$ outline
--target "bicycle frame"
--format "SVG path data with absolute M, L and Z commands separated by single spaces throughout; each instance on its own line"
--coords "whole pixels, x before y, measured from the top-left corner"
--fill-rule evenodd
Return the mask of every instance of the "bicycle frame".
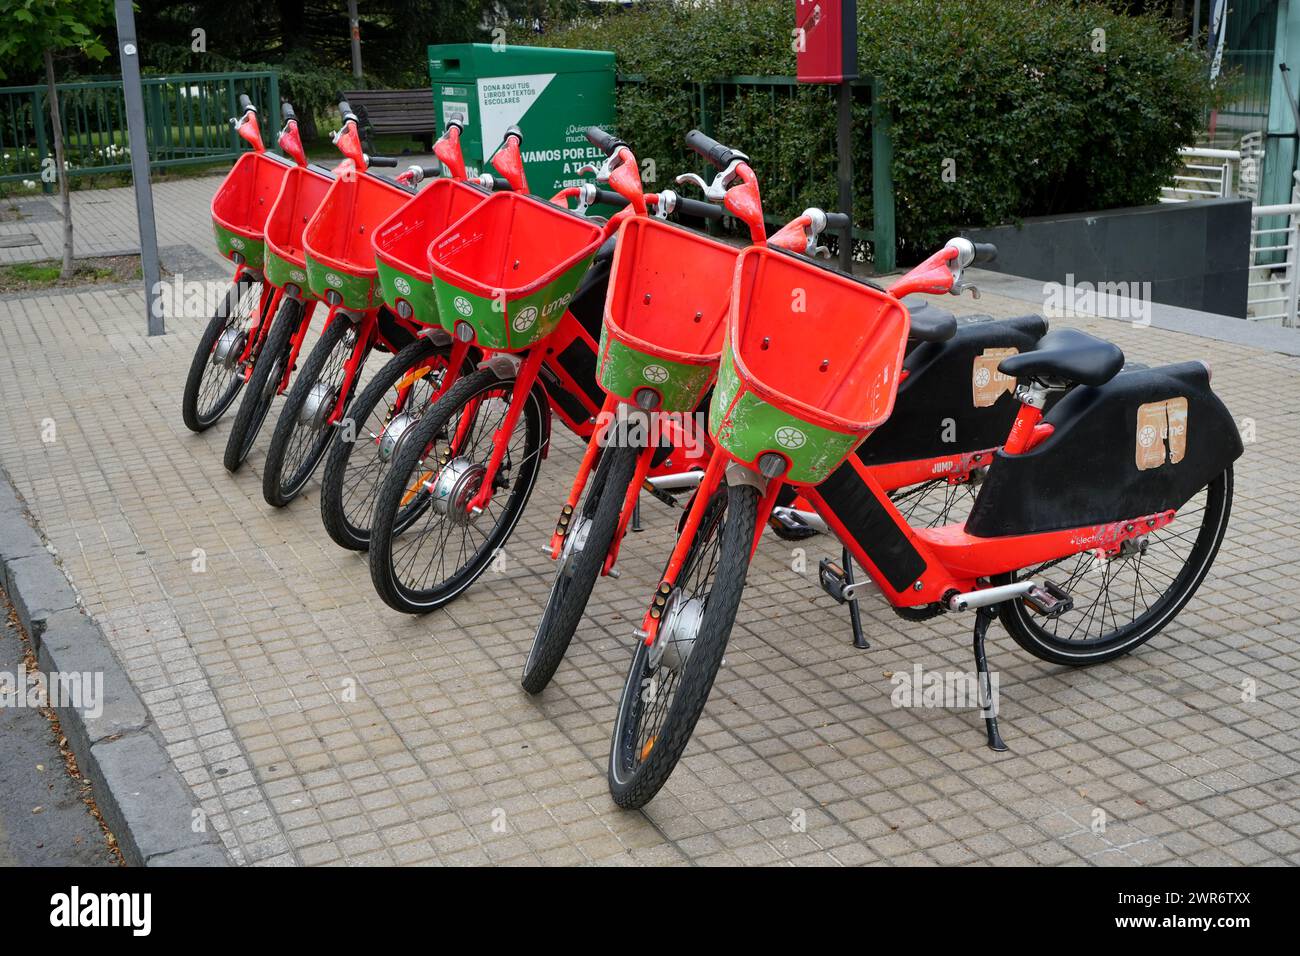
M 641 451 L 620 514 L 610 549 L 602 568 L 602 575 L 609 575 L 617 563 L 618 554 L 640 494 L 650 476 L 675 475 L 709 461 L 715 450 L 706 429 L 698 436 L 683 435 L 681 424 L 672 419 L 657 426 L 658 438 Z M 809 252 L 811 218 L 806 214 L 793 220 L 769 238 L 765 236 L 760 193 L 752 169 L 744 162 L 734 166 L 740 183 L 728 190 L 724 201 L 729 211 L 747 224 L 754 245 L 768 244 L 801 254 Z M 869 467 L 886 493 L 941 477 L 955 484 L 969 479 L 971 472 L 992 460 L 993 448 Z M 608 394 L 598 417 L 599 426 L 589 442 L 549 542 L 551 559 L 559 559 L 571 520 L 598 460 L 600 447 L 622 404 L 635 409 L 635 405 Z M 921 289 L 918 276 L 933 285 L 938 281 L 936 268 L 952 277 L 947 268 L 948 249 L 938 254 L 947 258 L 929 260 L 918 271 L 900 280 L 898 297 Z M 652 462 L 663 441 L 679 450 L 702 443 L 705 451 L 692 453 L 687 464 L 669 470 L 652 468 Z M 706 468 L 696 471 L 705 487 L 697 496 L 706 500 L 716 488 L 716 476 L 709 478 Z M 639 195 L 639 181 L 624 185 L 632 195 Z M 771 512 L 770 504 L 761 516 L 760 529 Z M 812 502 L 803 497 L 807 510 L 813 510 Z
M 915 530 L 890 500 L 886 480 L 908 479 L 919 473 L 919 463 L 869 467 L 849 453 L 850 472 L 842 468 L 817 485 L 790 483 L 822 518 L 893 606 L 906 607 L 948 602 L 953 596 L 979 589 L 984 579 L 1091 550 L 1105 556 L 1118 553 L 1125 541 L 1136 539 L 1171 523 L 1177 514 L 1174 509 L 1109 523 L 1032 534 L 980 537 L 969 534 L 962 523 Z M 751 559 L 780 491 L 787 482 L 781 477 L 764 479 L 753 463 L 737 460 L 719 447 L 714 448 L 664 574 L 637 634 L 652 646 L 661 617 L 709 502 L 723 482 L 751 484 L 761 492 Z M 898 299 L 914 291 L 945 292 L 953 287 L 953 274 L 947 265 L 958 253 L 945 248 L 891 286 L 889 294 Z M 1017 415 L 1003 449 L 1009 454 L 1023 453 L 1051 434 L 1050 426 L 1040 425 L 1042 410 L 1025 402 Z M 826 497 L 831 492 L 846 505 L 842 514 Z

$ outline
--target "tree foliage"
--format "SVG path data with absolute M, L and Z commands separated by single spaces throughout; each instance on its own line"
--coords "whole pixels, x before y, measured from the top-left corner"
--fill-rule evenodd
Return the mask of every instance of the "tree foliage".
M 0 0 L 0 20 L 4 25 L 0 30 L 0 79 L 8 79 L 13 72 L 34 77 L 43 72 L 45 52 L 77 54 L 89 61 L 100 61 L 107 57 L 108 50 L 96 31 L 111 19 L 112 9 L 110 0 Z
M 1202 59 L 1180 35 L 1184 25 L 1155 14 L 1132 15 L 1092 0 L 874 0 L 859 4 L 860 72 L 879 81 L 881 103 L 892 118 L 893 172 L 899 235 L 905 254 L 916 254 L 962 226 L 987 225 L 1033 215 L 1144 204 L 1154 201 L 1177 163 L 1177 149 L 1194 141 L 1211 96 Z M 793 4 L 787 0 L 700 0 L 694 4 L 658 3 L 588 17 L 539 37 L 517 32 L 512 42 L 616 51 L 620 74 L 642 74 L 645 82 L 620 86 L 619 131 L 632 146 L 671 168 L 691 163 L 680 137 L 698 118 L 698 93 L 689 84 L 734 75 L 794 75 Z M 811 202 L 834 205 L 835 110 L 827 90 L 813 88 L 782 101 L 758 89 L 729 101 L 717 136 L 752 154 L 770 215 L 790 218 Z M 870 136 L 855 136 L 855 222 L 870 220 Z M 855 129 L 865 132 L 870 113 L 860 105 L 854 112 Z

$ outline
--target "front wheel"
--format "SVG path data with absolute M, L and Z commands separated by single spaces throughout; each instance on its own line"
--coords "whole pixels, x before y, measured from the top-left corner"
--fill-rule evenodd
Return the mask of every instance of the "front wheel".
M 375 500 L 379 486 L 400 443 L 424 414 L 441 387 L 447 368 L 448 346 L 435 344 L 426 337 L 419 337 L 390 359 L 350 405 L 347 418 L 352 424 L 341 431 L 326 455 L 320 491 L 323 524 L 333 541 L 348 550 L 365 551 L 369 547 Z M 400 518 L 396 527 L 404 527 Z
M 228 439 L 223 458 L 224 467 L 233 473 L 242 467 L 265 420 L 277 393 L 290 359 L 294 333 L 298 330 L 304 311 L 303 303 L 286 297 L 275 317 L 262 349 L 256 360 Z
M 234 401 L 244 383 L 245 366 L 240 361 L 252 331 L 253 321 L 270 302 L 264 303 L 265 280 L 245 272 L 229 289 L 224 300 L 210 320 L 197 346 L 187 377 L 182 399 L 182 415 L 185 425 L 194 432 L 204 432 L 220 419 Z
M 358 326 L 344 314 L 336 312 L 298 374 L 278 418 L 268 451 L 263 473 L 263 494 L 266 502 L 276 508 L 284 507 L 300 494 L 326 451 L 334 431 L 329 422 L 338 404 L 346 405 L 350 396 L 343 394 L 347 363 L 357 348 L 367 348 L 367 343 L 359 341 Z
M 1050 577 L 1049 570 L 1069 576 L 1053 580 L 1073 597 L 1073 608 L 1053 620 L 1038 617 L 1020 600 L 1006 602 L 999 608 L 1001 620 L 1015 641 L 1033 655 L 1053 663 L 1080 666 L 1108 661 L 1131 651 L 1150 639 L 1171 621 L 1194 594 L 1214 561 L 1228 524 L 1233 492 L 1233 475 L 1231 465 L 1177 510 L 1174 522 L 1126 546 L 1112 557 L 1100 558 L 1088 551 L 1000 577 L 993 582 L 998 585 L 1027 577 Z
M 427 412 L 400 445 L 376 496 L 369 556 L 371 577 L 378 593 L 391 608 L 411 614 L 426 613 L 454 599 L 485 572 L 516 525 L 535 484 L 540 465 L 546 398 L 540 382 L 529 391 L 513 432 L 505 437 L 506 447 L 488 505 L 477 515 L 469 507 L 482 486 L 498 428 L 502 425 L 513 398 L 514 378 L 502 380 L 491 369 L 482 369 L 456 382 Z
M 703 518 L 667 601 L 653 646 L 638 640 L 620 702 L 612 739 L 608 771 L 609 790 L 616 805 L 635 810 L 647 804 L 667 781 L 682 754 L 699 719 L 720 666 L 743 593 L 756 527 L 759 491 L 748 484 L 719 489 L 706 505 Z
M 610 445 L 604 448 L 588 489 L 564 539 L 551 591 L 524 668 L 521 684 L 529 694 L 538 694 L 547 686 L 567 651 L 613 542 L 628 487 L 631 482 L 641 450 L 635 447 Z

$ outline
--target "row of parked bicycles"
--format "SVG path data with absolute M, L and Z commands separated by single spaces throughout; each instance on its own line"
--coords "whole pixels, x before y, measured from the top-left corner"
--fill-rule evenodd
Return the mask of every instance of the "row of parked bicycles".
M 223 457 L 232 472 L 244 463 L 278 395 L 285 395 L 262 469 L 264 499 L 277 508 L 294 501 L 323 463 L 320 493 L 324 529 L 341 547 L 367 552 L 374 587 L 391 608 L 420 615 L 450 602 L 481 578 L 515 531 L 547 458 L 555 419 L 587 444 L 545 549 L 556 573 L 521 676 L 525 691 L 540 694 L 561 665 L 599 578 L 613 574 L 629 529 L 639 526 L 642 495 L 675 508 L 676 540 L 635 630 L 630 668 L 614 719 L 607 780 L 617 805 L 641 808 L 660 790 L 684 752 L 720 668 L 764 528 L 789 541 L 833 535 L 840 552 L 818 566 L 820 585 L 849 611 L 854 646 L 867 647 L 858 604 L 868 579 L 905 622 L 968 611 L 989 747 L 1002 750 L 983 644 L 995 617 L 1025 651 L 1057 665 L 1098 664 L 1133 650 L 1169 624 L 1204 580 L 1227 529 L 1240 436 L 1202 361 L 1151 367 L 1127 364 L 1119 347 L 1076 329 L 1049 330 L 1041 317 L 958 319 L 920 298 L 972 289 L 963 271 L 996 256 L 993 247 L 957 237 L 888 287 L 840 273 L 817 261 L 822 233 L 848 227 L 847 217 L 813 208 L 770 234 L 749 157 L 694 130 L 685 141 L 715 172 L 710 182 L 691 171 L 676 180 L 700 188 L 703 201 L 645 189 L 630 145 L 596 127 L 587 136 L 605 160 L 582 171 L 592 179 L 547 198 L 530 194 L 515 127 L 491 158 L 492 173 L 469 175 L 458 144 L 463 122 L 455 116 L 435 145 L 436 164 L 383 178 L 373 171 L 398 161 L 366 154 L 354 113 L 341 102 L 340 162 L 332 171 L 307 162 L 288 103 L 277 155 L 264 149 L 256 108 L 244 96 L 236 127 L 253 149 L 239 159 L 211 203 L 217 246 L 235 267 L 228 296 L 201 336 L 184 391 L 183 420 L 194 432 L 209 429 L 241 398 Z M 726 242 L 698 227 L 728 217 L 749 234 L 747 243 Z M 375 350 L 391 356 L 362 388 L 362 367 Z M 301 355 L 310 324 L 324 310 L 316 345 Z

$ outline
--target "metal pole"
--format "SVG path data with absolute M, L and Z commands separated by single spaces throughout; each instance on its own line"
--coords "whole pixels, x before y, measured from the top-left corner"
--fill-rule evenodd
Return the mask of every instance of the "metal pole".
M 852 270 L 853 242 L 852 238 L 853 188 L 852 149 L 852 84 L 847 80 L 839 84 L 837 93 L 838 105 L 838 182 L 839 192 L 838 201 L 839 211 L 848 215 L 849 223 L 842 232 L 840 237 L 839 262 L 841 271 L 848 273 Z
M 354 77 L 362 79 L 362 70 L 359 20 L 357 0 L 348 0 L 348 12 L 351 43 L 352 69 Z
M 115 0 L 115 13 L 121 63 L 133 181 L 137 207 L 148 336 L 164 334 L 156 228 L 150 177 L 150 170 L 137 38 L 132 4 L 132 0 Z
M 1201 0 L 1193 0 L 1193 13 L 1192 36 L 1193 45 L 1199 43 L 1199 38 L 1201 22 Z

